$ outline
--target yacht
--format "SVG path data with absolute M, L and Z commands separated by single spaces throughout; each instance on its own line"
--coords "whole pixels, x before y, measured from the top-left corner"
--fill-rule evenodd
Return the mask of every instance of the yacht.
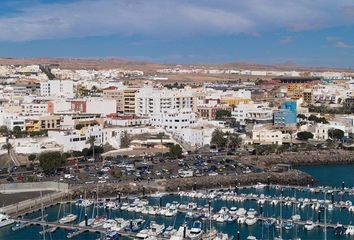
M 59 220 L 60 225 L 61 224 L 64 224 L 72 222 L 76 220 L 77 219 L 77 215 L 73 214 L 69 214 Z
M 238 224 L 242 224 L 245 223 L 246 219 L 246 218 L 243 214 L 243 216 L 238 217 L 237 222 Z
M 145 221 L 146 220 L 140 219 L 134 219 L 136 220 L 131 220 L 129 224 L 125 227 L 125 231 L 130 232 L 135 232 L 139 231 L 142 227 Z
M 91 226 L 95 228 L 96 227 L 101 227 L 107 219 L 105 216 L 97 216 L 93 221 L 91 225 Z
M 294 224 L 292 220 L 287 220 L 284 224 L 284 228 L 287 230 L 291 230 L 293 228 Z
M 345 234 L 350 236 L 354 236 L 354 226 L 353 225 L 349 225 L 345 232 Z
M 257 217 L 256 219 L 255 215 L 248 215 L 245 221 L 246 224 L 250 226 L 255 224 L 257 221 Z
M 308 220 L 308 222 L 307 220 L 304 226 L 305 230 L 308 230 L 309 231 L 314 229 L 316 225 L 314 224 L 312 220 Z
M 229 214 L 232 215 L 236 215 L 237 213 L 237 207 L 231 207 L 229 211 Z
M 228 221 L 229 217 L 227 214 L 220 214 L 216 220 L 216 222 L 222 223 Z
M 254 236 L 249 236 L 245 239 L 250 240 L 256 240 L 258 239 Z
M 202 230 L 202 223 L 199 221 L 195 221 L 193 224 L 192 228 L 188 230 L 188 231 L 187 235 L 189 239 L 193 240 L 194 239 L 200 239 L 202 235 L 203 231 Z
M 150 225 L 149 232 L 148 231 L 149 236 L 157 236 L 163 233 L 164 229 L 165 229 L 165 225 L 163 224 L 158 224 L 154 221 L 151 221 Z
M 236 212 L 237 217 L 238 216 L 242 216 L 245 215 L 247 211 L 243 208 L 239 208 Z
M 87 221 L 87 226 L 91 226 L 95 219 L 93 218 L 89 218 Z M 82 221 L 79 223 L 79 227 L 85 227 L 86 225 L 86 221 L 84 221 L 86 220 Z
M 120 209 L 124 211 L 128 209 L 129 205 L 128 203 L 124 202 L 121 207 Z
M 106 229 L 110 229 L 118 224 L 117 223 L 116 221 L 112 219 L 109 219 L 107 220 L 103 223 L 102 228 Z
M 111 230 L 116 231 L 120 231 L 124 229 L 125 227 L 129 225 L 129 220 L 126 220 L 122 218 L 116 218 L 115 221 L 116 221 L 116 225 L 111 228 Z
M 169 207 L 165 213 L 166 218 L 167 217 L 171 217 L 177 215 L 177 213 L 178 213 L 176 208 L 170 207 L 170 209 Z

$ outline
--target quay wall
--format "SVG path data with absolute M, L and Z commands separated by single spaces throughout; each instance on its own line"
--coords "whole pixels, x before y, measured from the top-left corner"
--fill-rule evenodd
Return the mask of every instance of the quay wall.
M 55 182 L 29 182 L 25 183 L 14 183 L 0 184 L 0 193 L 4 194 L 17 193 L 25 192 L 46 191 L 52 191 L 68 193 L 69 191 L 69 186 L 67 183 Z
M 10 215 L 17 215 L 26 211 L 27 212 L 33 210 L 35 210 L 41 207 L 41 203 L 44 206 L 52 204 L 56 204 L 57 200 L 65 198 L 68 194 L 64 192 L 56 192 L 54 193 L 46 194 L 41 197 L 30 199 L 13 204 L 0 208 L 0 212 L 3 212 Z

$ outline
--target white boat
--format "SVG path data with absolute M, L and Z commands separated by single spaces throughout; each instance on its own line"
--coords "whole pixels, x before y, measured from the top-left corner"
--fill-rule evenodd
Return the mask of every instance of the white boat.
M 170 207 L 170 209 L 169 207 L 165 213 L 166 218 L 167 217 L 171 217 L 177 215 L 178 212 L 177 209 L 173 208 Z
M 225 214 L 220 214 L 216 220 L 216 222 L 222 223 L 228 221 L 229 217 L 229 215 Z
M 185 227 L 184 226 L 180 226 L 178 230 L 177 229 L 176 233 L 172 234 L 170 238 L 168 239 L 173 240 L 182 240 L 184 239 L 183 235 L 184 236 Z
M 254 236 L 249 236 L 245 239 L 248 240 L 256 240 L 258 239 Z
M 128 203 L 124 202 L 121 207 L 120 209 L 124 211 L 128 209 L 129 205 Z
M 348 225 L 347 230 L 346 228 L 345 235 L 347 235 L 354 236 L 354 226 L 352 225 Z
M 61 224 L 64 224 L 72 222 L 76 220 L 77 219 L 77 215 L 73 214 L 69 214 L 59 220 L 60 225 Z
M 97 216 L 94 220 L 92 224 L 92 227 L 98 227 L 102 226 L 107 219 L 105 216 Z
M 91 226 L 95 219 L 93 218 L 89 218 L 87 221 L 87 226 Z M 79 227 L 85 227 L 86 225 L 85 219 L 83 222 L 82 220 L 79 224 Z
M 144 229 L 142 230 L 138 233 L 137 234 L 134 239 L 145 240 L 155 240 L 158 239 L 154 236 L 149 236 L 149 232 L 148 234 L 149 230 L 148 229 Z
M 293 221 L 299 221 L 301 218 L 302 217 L 298 214 L 293 215 L 291 218 Z
M 106 204 L 106 208 L 108 209 L 112 209 L 116 207 L 116 203 L 112 201 L 110 201 Z
M 200 221 L 195 221 L 193 224 L 192 228 L 187 231 L 187 237 L 190 239 L 200 239 L 202 235 L 203 231 L 202 230 L 202 225 Z
M 9 217 L 8 215 L 1 213 L 0 214 L 0 227 L 3 227 L 14 223 L 14 220 Z
M 257 221 L 257 217 L 256 219 L 255 215 L 248 215 L 245 221 L 246 224 L 250 226 L 255 224 Z
M 237 207 L 231 207 L 229 211 L 229 214 L 232 215 L 236 215 L 237 213 Z
M 246 219 L 246 217 L 244 216 L 240 216 L 239 218 L 238 216 L 237 222 L 238 224 L 242 224 L 245 223 Z
M 239 216 L 244 216 L 245 215 L 247 211 L 243 208 L 239 208 L 236 212 L 236 215 Z
M 106 229 L 110 229 L 118 224 L 117 223 L 116 221 L 112 219 L 109 219 L 107 220 L 103 223 L 102 228 Z
M 308 222 L 307 220 L 304 226 L 305 230 L 308 230 L 309 231 L 314 229 L 316 225 L 314 224 L 312 220 L 308 220 Z
M 122 218 L 116 218 L 115 221 L 116 221 L 116 225 L 111 228 L 111 230 L 116 231 L 118 232 L 122 230 L 127 226 L 129 225 L 130 221 L 126 220 Z
M 248 216 L 255 216 L 257 214 L 257 210 L 256 212 L 255 210 L 251 208 L 251 209 L 248 210 L 247 213 Z
M 158 224 L 154 221 L 151 221 L 149 230 L 148 232 L 149 236 L 155 236 L 155 237 L 163 233 L 164 229 L 165 229 L 165 225 L 163 224 Z

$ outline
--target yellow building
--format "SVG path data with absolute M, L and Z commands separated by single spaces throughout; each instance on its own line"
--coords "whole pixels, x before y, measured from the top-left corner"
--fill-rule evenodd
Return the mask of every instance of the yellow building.
M 36 132 L 41 130 L 41 126 L 39 120 L 35 120 L 31 119 L 32 120 L 26 120 L 25 125 L 25 131 L 30 132 Z
M 243 104 L 247 104 L 251 102 L 252 101 L 251 99 L 247 99 L 232 97 L 223 97 L 220 99 L 220 103 L 223 104 L 227 104 L 231 106 L 232 105 L 238 105 L 242 103 Z

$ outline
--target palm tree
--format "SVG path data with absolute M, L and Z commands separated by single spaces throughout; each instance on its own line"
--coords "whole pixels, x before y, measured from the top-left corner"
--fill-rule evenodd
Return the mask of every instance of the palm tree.
M 10 154 L 10 152 L 13 147 L 10 143 L 5 143 L 7 144 L 2 145 L 2 149 L 5 150 L 7 150 L 8 154 Z
M 87 139 L 86 144 L 90 144 L 91 147 L 93 152 L 93 155 L 92 156 L 94 160 L 95 158 L 94 152 L 95 146 L 96 137 L 94 136 L 90 136 L 88 140 Z

